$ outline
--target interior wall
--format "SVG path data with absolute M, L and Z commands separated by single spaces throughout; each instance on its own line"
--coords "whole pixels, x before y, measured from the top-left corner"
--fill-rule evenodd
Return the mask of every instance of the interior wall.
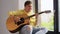
M 0 34 L 12 34 L 7 30 L 6 25 L 6 20 L 8 16 L 8 12 L 12 10 L 17 10 L 18 8 L 18 0 L 0 0 Z
M 19 0 L 18 5 L 19 9 L 23 9 L 24 7 L 24 2 L 28 0 Z

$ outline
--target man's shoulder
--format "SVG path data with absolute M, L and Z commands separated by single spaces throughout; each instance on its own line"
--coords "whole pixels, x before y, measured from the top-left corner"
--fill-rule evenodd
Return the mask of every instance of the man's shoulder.
M 9 11 L 9 15 L 19 15 L 24 13 L 24 10 L 16 10 L 12 11 Z
M 24 10 L 24 9 L 20 10 L 17 10 L 17 13 L 22 14 L 27 14 Z
M 17 10 L 17 11 L 21 12 L 25 12 L 24 11 L 22 8 L 21 10 Z

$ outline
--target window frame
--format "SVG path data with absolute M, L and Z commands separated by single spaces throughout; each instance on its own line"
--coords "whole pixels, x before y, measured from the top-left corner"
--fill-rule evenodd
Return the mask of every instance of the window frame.
M 59 31 L 58 26 L 58 0 L 53 0 L 53 9 L 55 10 L 54 15 L 54 31 L 48 31 L 48 33 L 46 34 L 53 34 L 56 33 L 54 34 L 58 33 L 58 29 Z M 38 13 L 38 0 L 35 0 L 35 9 L 36 9 L 35 13 Z M 37 15 L 37 17 L 38 17 L 38 16 Z

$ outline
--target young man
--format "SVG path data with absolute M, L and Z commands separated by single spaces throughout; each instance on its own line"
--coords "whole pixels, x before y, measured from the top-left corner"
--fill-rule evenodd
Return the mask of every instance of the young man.
M 33 17 L 31 18 L 27 21 L 28 24 L 22 27 L 22 29 L 18 32 L 20 33 L 13 33 L 16 34 L 33 34 L 40 33 L 43 34 L 40 32 L 46 33 L 48 31 L 44 28 L 36 28 L 31 26 L 33 22 L 33 26 L 36 20 L 35 17 Z M 31 3 L 32 5 L 31 1 L 26 1 L 24 4 L 24 9 L 22 10 L 20 10 L 9 12 L 10 16 L 13 16 L 14 18 L 14 15 L 18 15 L 25 14 L 29 16 L 33 14 L 31 11 L 32 9 Z M 31 25 L 30 26 L 30 24 L 31 24 Z M 41 30 L 42 30 L 42 31 L 41 32 Z

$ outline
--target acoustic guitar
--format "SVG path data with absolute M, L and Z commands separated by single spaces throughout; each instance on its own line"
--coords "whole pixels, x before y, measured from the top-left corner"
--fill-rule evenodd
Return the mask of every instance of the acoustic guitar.
M 14 33 L 15 33 L 20 30 L 23 26 L 28 24 L 29 20 L 29 18 L 34 17 L 32 16 L 36 16 L 34 15 L 36 14 L 29 16 L 25 14 L 21 14 L 23 15 L 19 15 L 9 16 L 6 22 L 6 25 L 9 32 Z M 50 13 L 52 11 L 48 10 L 46 11 L 44 11 L 37 14 L 47 13 Z

